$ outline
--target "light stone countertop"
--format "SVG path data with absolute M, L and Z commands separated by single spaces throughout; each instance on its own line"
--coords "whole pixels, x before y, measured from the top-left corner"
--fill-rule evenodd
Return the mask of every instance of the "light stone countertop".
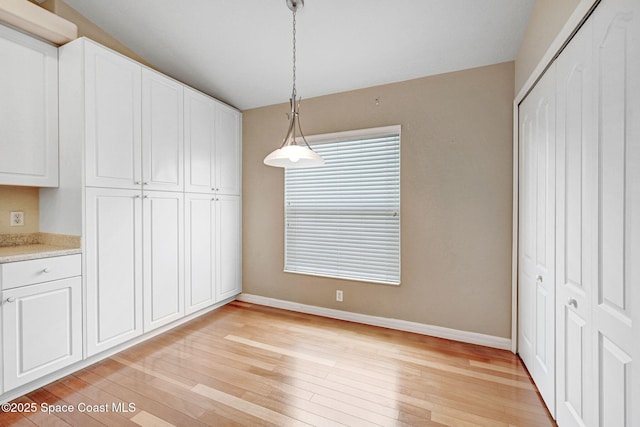
M 82 253 L 79 237 L 44 233 L 31 233 L 21 235 L 17 234 L 11 235 L 0 235 L 0 264 L 36 259 Z
M 61 246 L 42 244 L 33 244 L 31 245 L 25 245 L 4 247 L 0 247 L 0 264 L 36 259 L 59 256 L 83 253 L 80 248 L 72 248 Z

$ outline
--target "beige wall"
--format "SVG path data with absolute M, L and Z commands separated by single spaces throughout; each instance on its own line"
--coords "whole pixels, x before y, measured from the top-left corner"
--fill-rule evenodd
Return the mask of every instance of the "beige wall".
M 86 18 L 77 11 L 65 3 L 61 0 L 45 0 L 40 6 L 71 22 L 75 23 L 78 27 L 78 37 L 84 36 L 89 38 L 120 53 L 146 65 L 151 66 L 147 62 L 112 36 L 103 30 L 91 21 Z
M 286 130 L 288 103 L 243 111 L 243 289 L 246 293 L 360 313 L 399 319 L 510 338 L 511 312 L 512 114 L 514 63 L 501 64 L 305 100 L 301 110 L 303 129 L 307 135 L 397 124 L 402 124 L 402 218 L 402 283 L 399 287 L 283 273 L 283 170 L 262 165 L 263 157 L 278 146 Z M 335 289 L 344 290 L 344 303 L 335 302 Z
M 536 0 L 532 12 L 528 25 L 515 62 L 515 93 L 518 93 L 551 44 L 580 2 L 580 0 Z
M 39 192 L 38 188 L 28 187 L 6 186 L 0 185 L 0 234 L 31 233 L 39 231 Z M 23 211 L 25 214 L 25 226 L 10 227 L 10 211 Z

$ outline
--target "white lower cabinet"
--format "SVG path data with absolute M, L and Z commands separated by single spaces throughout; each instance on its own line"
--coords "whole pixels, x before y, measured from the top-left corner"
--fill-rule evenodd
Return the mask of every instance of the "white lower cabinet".
M 86 350 L 88 357 L 143 334 L 142 315 L 143 311 L 142 288 L 142 199 L 139 191 L 133 190 L 94 188 L 86 188 L 86 232 L 85 236 L 86 280 Z
M 216 291 L 216 301 L 220 301 L 227 298 L 234 296 L 240 293 L 242 288 L 241 277 L 241 207 L 240 196 L 221 195 L 216 197 L 216 225 L 217 237 L 216 241 L 217 249 L 217 259 L 218 271 Z
M 240 231 L 240 196 L 201 194 L 185 194 L 186 236 L 185 240 L 186 256 L 186 282 L 185 297 L 187 314 L 197 311 L 241 292 Z
M 41 262 L 25 261 L 1 265 L 4 279 L 2 297 L 2 324 L 3 344 L 2 348 L 3 364 L 4 392 L 9 391 L 74 363 L 82 359 L 82 314 L 80 264 L 80 254 L 57 258 L 49 258 L 46 269 L 40 269 Z M 27 267 L 34 266 L 41 275 L 46 277 L 49 270 L 53 275 L 59 270 L 57 260 L 71 260 L 77 267 L 72 277 L 14 287 L 6 278 L 12 275 L 4 275 L 6 269 L 17 269 L 20 274 Z
M 215 197 L 210 194 L 185 194 L 185 310 L 187 314 L 192 313 L 215 303 L 216 294 L 215 285 L 217 271 L 216 266 L 216 240 L 215 236 L 216 222 L 216 208 Z
M 184 267 L 183 248 L 184 244 L 183 193 L 155 191 L 157 192 L 145 192 L 143 199 L 143 269 L 144 333 L 178 319 L 184 316 Z
M 95 188 L 86 188 L 86 203 L 87 355 L 93 355 L 178 319 L 184 316 L 183 194 L 176 192 L 142 192 L 134 190 Z

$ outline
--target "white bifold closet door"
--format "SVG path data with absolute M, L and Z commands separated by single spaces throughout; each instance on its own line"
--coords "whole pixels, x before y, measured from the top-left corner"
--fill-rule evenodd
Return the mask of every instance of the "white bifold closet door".
M 639 8 L 637 0 L 604 0 L 557 60 L 558 101 L 557 116 L 557 262 L 556 266 L 557 326 L 557 418 L 559 426 L 637 426 L 640 421 L 638 388 L 640 381 L 637 368 L 632 369 L 633 361 L 640 356 L 638 341 L 638 312 L 640 273 L 640 86 Z
M 633 366 L 640 354 L 640 154 L 640 2 L 636 0 L 603 0 L 520 105 L 519 114 L 520 173 L 519 184 L 519 327 L 518 342 L 519 352 L 550 411 L 560 426 L 634 427 L 640 425 L 640 368 Z
M 555 64 L 551 67 L 521 104 L 519 112 L 520 194 L 519 248 L 518 293 L 519 318 L 518 351 L 529 371 L 550 411 L 554 415 L 555 393 L 555 269 L 555 88 Z

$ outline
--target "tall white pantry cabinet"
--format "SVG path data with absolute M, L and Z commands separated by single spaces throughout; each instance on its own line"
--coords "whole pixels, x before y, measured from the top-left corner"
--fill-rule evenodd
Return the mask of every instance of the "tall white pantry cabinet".
M 240 194 L 241 184 L 241 113 L 180 83 L 85 38 L 81 38 L 59 48 L 60 188 L 41 190 L 41 231 L 82 236 L 84 269 L 84 357 L 90 357 L 237 295 L 241 290 Z M 211 213 L 192 207 L 191 200 L 198 197 L 207 197 Z M 195 111 L 190 100 L 196 96 L 208 105 L 209 111 Z M 193 183 L 208 180 L 208 184 L 194 192 Z
M 519 232 L 518 295 L 519 303 L 518 350 L 551 413 L 561 427 L 583 426 L 632 427 L 640 425 L 640 217 L 640 5 L 637 0 L 602 0 L 519 106 Z

